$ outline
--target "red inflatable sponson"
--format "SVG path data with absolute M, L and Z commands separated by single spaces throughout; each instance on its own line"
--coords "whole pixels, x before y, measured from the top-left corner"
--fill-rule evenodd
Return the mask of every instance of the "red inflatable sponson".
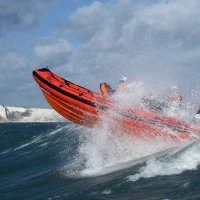
M 100 126 L 102 121 L 106 122 L 113 128 L 121 129 L 124 133 L 134 134 L 134 136 L 152 139 L 159 137 L 171 139 L 178 142 L 182 140 L 193 140 L 197 138 L 200 131 L 200 128 L 180 120 L 170 117 L 163 116 L 158 114 L 139 109 L 132 109 L 120 106 L 120 104 L 111 100 L 109 100 L 103 95 L 80 86 L 62 78 L 45 68 L 33 70 L 33 77 L 39 85 L 46 99 L 53 109 L 54 109 L 65 118 L 75 123 L 89 127 Z

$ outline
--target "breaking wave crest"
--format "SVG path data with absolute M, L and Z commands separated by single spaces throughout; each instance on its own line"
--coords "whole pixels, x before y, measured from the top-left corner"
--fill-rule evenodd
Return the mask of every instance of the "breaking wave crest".
M 145 166 L 141 167 L 137 173 L 133 175 L 131 175 L 127 177 L 127 181 L 136 181 L 140 179 L 141 178 L 149 178 L 157 176 L 162 176 L 178 174 L 182 173 L 188 170 L 196 170 L 197 168 L 200 164 L 200 140 L 199 140 L 194 143 L 190 144 L 187 146 L 165 157 L 157 159 L 151 159 L 146 162 Z
M 74 160 L 71 164 L 64 167 L 62 172 L 67 176 L 81 176 L 85 177 L 97 176 L 109 173 L 125 168 L 138 164 L 138 160 L 152 155 L 167 149 L 175 147 L 177 144 L 171 141 L 167 142 L 159 138 L 158 140 L 150 141 L 140 139 L 133 136 L 125 134 L 121 132 L 116 132 L 114 133 L 110 131 L 109 127 L 105 125 L 100 128 L 88 129 L 84 129 L 82 133 L 79 137 L 79 146 Z M 145 162 L 142 159 L 141 162 Z
M 79 145 L 73 161 L 70 165 L 63 167 L 62 172 L 65 176 L 82 176 L 84 177 L 97 176 L 109 173 L 138 164 L 138 160 L 147 161 L 146 166 L 142 167 L 138 173 L 127 178 L 129 180 L 137 180 L 142 177 L 149 177 L 160 174 L 166 175 L 169 173 L 180 173 L 188 167 L 188 169 L 192 169 L 192 167 L 196 167 L 200 161 L 196 156 L 191 153 L 194 151 L 198 155 L 198 143 L 195 144 L 190 151 L 191 146 L 185 149 L 187 150 L 183 150 L 166 158 L 161 159 L 155 159 L 158 153 L 178 146 L 174 141 L 167 141 L 161 138 L 156 139 L 152 141 L 134 137 L 134 135 L 129 135 L 119 130 L 112 131 L 113 124 L 108 124 L 102 120 L 101 126 L 91 129 L 84 128 L 80 130 L 79 141 Z M 145 88 L 142 82 L 128 84 L 128 91 L 122 94 L 116 93 L 113 97 L 124 106 L 133 107 L 135 106 L 143 108 L 145 105 L 143 104 L 142 99 L 146 94 L 151 95 L 166 102 L 166 98 L 151 93 L 149 88 Z M 169 115 L 178 116 L 182 119 L 187 119 L 191 114 L 192 110 L 190 106 L 185 105 L 185 109 L 175 110 L 169 107 L 163 111 Z M 185 163 L 182 167 L 181 162 L 190 163 L 184 169 Z M 188 156 L 193 160 L 186 160 L 189 153 L 192 156 Z M 155 155 L 153 159 L 151 155 Z M 184 142 L 182 145 L 186 145 Z

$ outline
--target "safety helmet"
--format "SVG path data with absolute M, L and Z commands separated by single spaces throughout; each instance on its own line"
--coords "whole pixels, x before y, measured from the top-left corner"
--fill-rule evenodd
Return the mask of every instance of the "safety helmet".
M 178 89 L 178 87 L 176 85 L 171 87 L 172 91 L 177 91 Z
M 121 82 L 125 82 L 127 79 L 127 77 L 123 76 L 120 80 Z

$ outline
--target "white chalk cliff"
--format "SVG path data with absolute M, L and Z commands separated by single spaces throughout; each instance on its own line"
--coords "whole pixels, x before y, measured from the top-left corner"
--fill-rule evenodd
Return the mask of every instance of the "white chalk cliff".
M 64 118 L 57 113 L 52 109 L 33 108 L 17 107 L 4 106 L 0 105 L 0 122 L 64 122 L 65 120 Z

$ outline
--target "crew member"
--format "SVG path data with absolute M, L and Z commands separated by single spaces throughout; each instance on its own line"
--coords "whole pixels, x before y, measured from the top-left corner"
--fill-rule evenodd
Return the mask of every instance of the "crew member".
M 116 91 L 116 90 L 113 90 L 111 86 L 109 84 L 105 83 L 101 83 L 100 85 L 100 89 L 102 94 L 105 98 L 111 97 Z M 125 76 L 121 78 L 118 85 L 117 89 L 117 91 L 122 92 L 124 92 L 126 90 L 127 86 L 126 82 L 127 80 L 127 76 L 126 78 Z
M 120 92 L 124 92 L 127 88 L 127 77 L 124 76 L 120 79 L 117 90 Z
M 198 121 L 199 123 L 200 119 L 200 106 L 199 109 L 194 118 L 196 122 Z
M 113 90 L 111 86 L 109 84 L 105 83 L 101 83 L 100 85 L 100 89 L 103 96 L 106 98 L 110 97 L 113 93 L 114 95 L 115 90 Z
M 178 90 L 177 86 L 173 86 L 171 92 L 170 96 L 169 97 L 170 102 L 173 104 L 181 105 L 182 101 L 182 97 L 178 91 Z

